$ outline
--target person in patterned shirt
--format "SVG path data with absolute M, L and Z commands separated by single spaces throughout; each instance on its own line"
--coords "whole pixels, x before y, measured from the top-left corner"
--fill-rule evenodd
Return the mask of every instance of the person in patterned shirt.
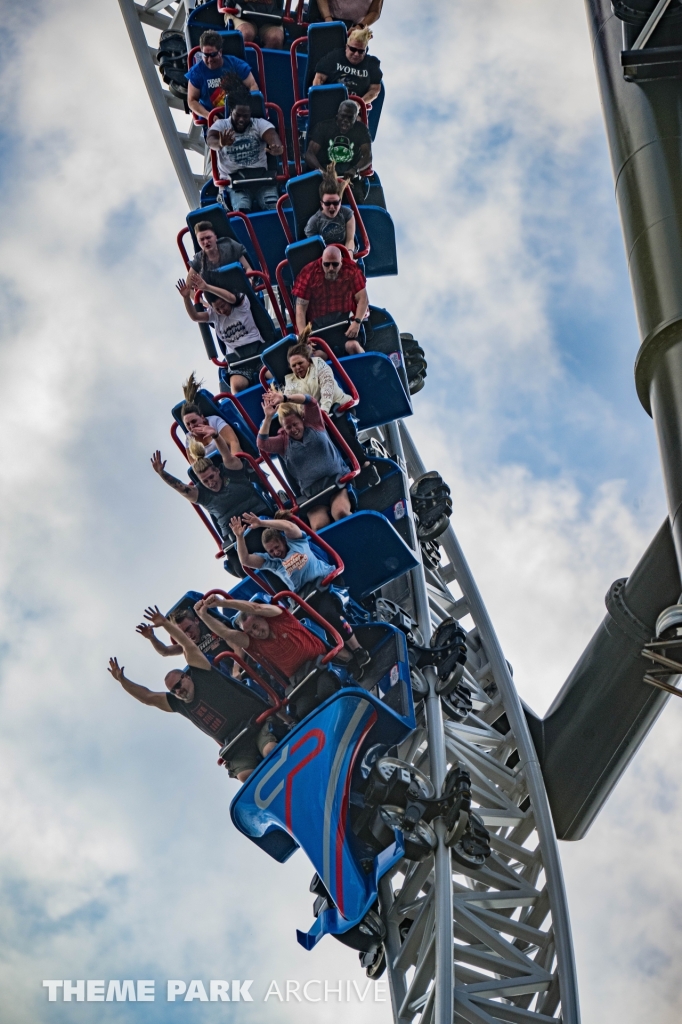
M 365 276 L 349 256 L 336 246 L 328 246 L 320 258 L 304 266 L 296 278 L 292 291 L 296 301 L 295 314 L 297 331 L 300 335 L 311 321 L 314 333 L 323 332 L 323 336 L 336 355 L 359 354 L 365 350 L 359 340 L 361 326 L 369 307 Z M 339 338 L 324 334 L 324 329 L 339 322 L 346 322 L 348 325 Z

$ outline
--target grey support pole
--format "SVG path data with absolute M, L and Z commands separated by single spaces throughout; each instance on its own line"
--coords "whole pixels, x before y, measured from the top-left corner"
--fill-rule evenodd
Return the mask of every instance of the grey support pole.
M 181 141 L 173 117 L 166 101 L 158 74 L 150 53 L 148 44 L 133 0 L 119 0 L 120 8 L 139 67 L 155 114 L 172 162 L 190 210 L 198 207 L 200 202 L 200 193 Z
M 682 125 L 681 81 L 669 79 L 638 83 L 624 80 L 621 58 L 623 23 L 613 15 L 610 0 L 585 0 L 594 47 L 594 57 L 600 89 L 633 294 L 642 344 L 637 357 L 635 373 L 638 395 L 645 409 L 653 416 L 657 432 L 678 567 L 682 569 Z

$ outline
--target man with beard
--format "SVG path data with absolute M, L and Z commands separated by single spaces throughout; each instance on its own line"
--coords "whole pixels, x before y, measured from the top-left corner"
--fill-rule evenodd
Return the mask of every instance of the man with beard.
M 337 355 L 360 354 L 364 349 L 358 338 L 361 333 L 361 325 L 369 307 L 365 276 L 351 258 L 336 246 L 328 246 L 320 258 L 304 266 L 296 278 L 292 292 L 296 302 L 295 311 L 297 332 L 301 335 L 308 322 L 312 323 L 314 333 L 323 328 L 342 322 L 348 325 L 338 336 L 323 335 Z

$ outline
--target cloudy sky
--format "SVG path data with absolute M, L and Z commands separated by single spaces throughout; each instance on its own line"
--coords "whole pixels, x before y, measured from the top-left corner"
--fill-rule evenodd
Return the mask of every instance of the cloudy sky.
M 164 666 L 133 630 L 148 602 L 168 607 L 186 590 L 220 586 L 226 579 L 192 511 L 151 473 L 148 455 L 160 445 L 177 473 L 182 464 L 168 443 L 169 412 L 190 369 L 216 380 L 172 286 L 182 268 L 173 242 L 186 211 L 130 49 L 116 0 L 64 0 L 35 6 L 0 0 L 2 22 L 0 191 L 3 421 L 2 677 L 0 683 L 0 1014 L 8 1024 L 69 1024 L 73 1021 L 316 1021 L 389 1022 L 388 1004 L 300 1005 L 261 1001 L 270 979 L 361 979 L 354 954 L 327 940 L 310 955 L 295 944 L 294 929 L 311 923 L 310 871 L 301 854 L 282 867 L 255 851 L 229 824 L 228 805 L 234 790 L 200 732 L 129 699 L 105 672 L 108 655 L 118 654 L 132 678 L 158 688 Z M 628 574 L 665 514 L 653 427 L 636 400 L 631 372 L 638 343 L 582 3 L 439 0 L 429 5 L 388 0 L 372 47 L 383 63 L 389 89 L 374 156 L 398 230 L 400 277 L 372 282 L 371 298 L 424 343 L 430 373 L 410 426 L 429 467 L 438 468 L 452 486 L 455 524 L 526 701 L 544 712 L 603 615 L 603 596 L 613 579 Z M 682 892 L 678 871 L 682 800 L 675 764 L 682 708 L 669 706 L 589 835 L 581 844 L 562 844 L 585 1022 L 670 1024 L 679 1020 Z M 254 979 L 254 1004 L 49 1004 L 41 980 L 64 979 Z

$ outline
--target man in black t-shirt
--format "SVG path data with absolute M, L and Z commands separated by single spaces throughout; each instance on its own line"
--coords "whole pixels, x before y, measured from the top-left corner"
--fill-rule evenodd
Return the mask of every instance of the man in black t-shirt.
M 145 613 L 155 628 L 164 628 L 182 649 L 187 661 L 187 670 L 171 670 L 164 678 L 168 693 L 152 691 L 128 679 L 115 657 L 110 659 L 108 670 L 129 694 L 142 703 L 169 712 L 180 713 L 222 746 L 255 716 L 262 714 L 269 706 L 262 697 L 214 669 L 196 644 L 173 622 L 167 618 L 155 606 Z M 267 719 L 256 731 L 252 731 L 230 750 L 227 766 L 232 776 L 243 782 L 258 765 L 261 759 L 272 751 L 277 742 L 271 721 Z
M 368 54 L 367 47 L 372 34 L 369 29 L 355 29 L 349 34 L 345 48 L 339 48 L 331 51 L 321 58 L 316 67 L 313 86 L 341 83 L 346 85 L 349 93 L 362 97 L 368 105 L 380 94 L 382 75 L 379 59 Z
M 184 483 L 165 471 L 166 464 L 158 450 L 153 455 L 151 461 L 154 471 L 171 487 L 193 504 L 199 504 L 210 512 L 226 548 L 231 547 L 234 541 L 229 525 L 231 517 L 250 511 L 258 515 L 271 512 L 251 478 L 247 463 L 233 455 L 221 435 L 209 425 L 194 428 L 193 434 L 201 437 L 204 444 L 213 439 L 221 454 L 222 462 L 219 467 L 209 459 L 201 457 L 194 462 L 192 468 L 197 480 L 196 484 Z M 237 575 L 242 574 L 233 550 L 228 555 L 231 570 Z
M 365 179 L 360 178 L 360 172 L 370 167 L 372 162 L 371 137 L 367 128 L 358 118 L 358 106 L 354 101 L 346 100 L 341 103 L 337 112 L 336 118 L 319 122 L 313 128 L 309 134 L 308 147 L 305 154 L 306 165 L 312 170 L 323 170 L 328 164 L 335 162 L 337 175 L 349 179 L 356 201 L 364 201 L 368 190 Z

